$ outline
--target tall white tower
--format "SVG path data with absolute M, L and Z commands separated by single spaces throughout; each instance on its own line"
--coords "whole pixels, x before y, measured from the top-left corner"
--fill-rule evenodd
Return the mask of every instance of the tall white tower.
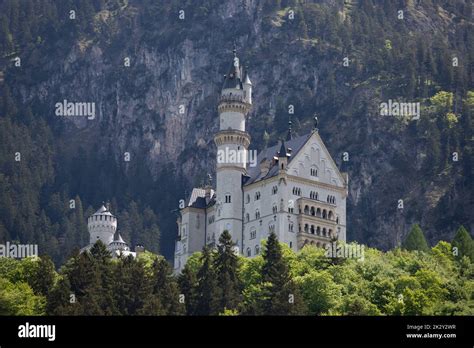
M 90 244 L 94 244 L 99 238 L 107 247 L 114 239 L 114 235 L 117 228 L 117 220 L 115 216 L 108 210 L 103 204 L 96 212 L 88 218 L 88 228 L 90 235 Z
M 225 79 L 218 106 L 220 124 L 219 131 L 214 138 L 217 148 L 216 191 L 217 210 L 216 221 L 216 240 L 224 230 L 228 230 L 231 234 L 234 241 L 240 249 L 242 244 L 243 208 L 242 176 L 247 173 L 246 168 L 250 136 L 245 129 L 245 119 L 251 107 L 252 101 L 251 97 L 252 87 L 248 74 L 244 77 L 244 70 L 239 61 L 234 47 L 234 56 L 231 68 Z

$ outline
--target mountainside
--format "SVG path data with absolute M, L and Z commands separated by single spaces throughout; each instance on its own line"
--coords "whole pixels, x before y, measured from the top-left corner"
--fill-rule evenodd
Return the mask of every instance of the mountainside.
M 259 150 L 276 143 L 286 131 L 291 107 L 293 130 L 300 135 L 310 132 L 314 113 L 318 113 L 320 134 L 338 166 L 349 175 L 348 238 L 386 250 L 400 244 L 412 224 L 418 221 L 430 242 L 451 238 L 461 223 L 469 230 L 473 228 L 472 141 L 474 30 L 471 1 L 255 1 L 177 1 L 164 3 L 153 1 L 30 1 L 3 1 L 0 5 L 1 92 L 0 109 L 0 239 L 39 243 L 41 249 L 61 261 L 75 247 L 86 246 L 88 237 L 83 219 L 104 200 L 110 200 L 124 238 L 170 257 L 176 232 L 176 207 L 193 185 L 199 185 L 215 167 L 214 133 L 218 130 L 217 102 L 224 75 L 232 58 L 231 51 L 235 42 L 241 60 L 248 66 L 254 89 L 253 106 L 247 125 L 252 138 L 251 148 Z M 420 103 L 420 118 L 380 115 L 380 105 L 390 101 Z M 65 101 L 95 103 L 95 117 L 58 117 L 56 104 Z M 14 160 L 17 152 L 21 153 L 21 161 Z

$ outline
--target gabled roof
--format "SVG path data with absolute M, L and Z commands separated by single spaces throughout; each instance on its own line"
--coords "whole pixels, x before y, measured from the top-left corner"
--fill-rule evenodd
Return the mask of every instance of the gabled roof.
M 272 177 L 277 175 L 279 170 L 277 165 L 272 166 L 266 175 L 262 176 L 259 164 L 266 159 L 272 162 L 273 157 L 277 155 L 280 144 L 275 145 L 265 149 L 258 154 L 257 159 L 257 165 L 254 167 L 249 167 L 248 175 L 249 179 L 245 182 L 245 186 L 256 182 L 265 179 Z M 312 133 L 310 133 L 305 135 L 294 138 L 290 140 L 285 143 L 286 148 L 291 148 L 292 152 L 290 157 L 288 159 L 288 165 L 292 160 L 303 147 L 309 138 L 311 137 Z

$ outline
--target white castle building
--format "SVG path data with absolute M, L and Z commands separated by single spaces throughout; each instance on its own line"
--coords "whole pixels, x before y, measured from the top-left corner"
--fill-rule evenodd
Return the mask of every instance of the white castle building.
M 251 139 L 246 130 L 246 116 L 252 106 L 252 84 L 248 74 L 241 65 L 234 49 L 234 59 L 230 72 L 226 75 L 218 106 L 220 126 L 214 137 L 217 149 L 216 188 L 214 192 L 209 182 L 204 188 L 194 188 L 178 218 L 178 239 L 175 246 L 174 268 L 176 272 L 181 271 L 190 255 L 202 249 L 204 245 L 215 245 L 224 229 L 229 231 L 239 253 L 249 258 L 260 253 L 262 240 L 267 238 L 270 232 L 274 231 L 280 242 L 284 242 L 295 251 L 308 244 L 323 248 L 333 239 L 346 241 L 346 199 L 348 192 L 348 175 L 340 173 L 318 133 L 317 125 L 306 135 L 293 137 L 291 131 L 291 121 L 286 140 L 272 147 L 266 148 L 258 154 L 255 166 L 249 165 L 248 156 Z
M 103 205 L 95 212 L 95 213 L 88 218 L 88 229 L 90 236 L 90 244 L 80 250 L 81 253 L 89 249 L 100 239 L 111 253 L 112 257 L 126 256 L 131 255 L 136 258 L 136 252 L 131 252 L 129 246 L 123 239 L 117 229 L 117 218 L 111 213 L 109 208 Z

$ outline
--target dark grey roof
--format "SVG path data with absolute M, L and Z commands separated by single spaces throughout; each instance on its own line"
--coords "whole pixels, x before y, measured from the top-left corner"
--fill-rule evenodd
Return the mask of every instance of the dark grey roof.
M 228 73 L 225 78 L 224 84 L 222 88 L 223 89 L 231 88 L 236 89 L 243 89 L 242 82 L 239 76 L 240 74 L 238 67 L 234 67 L 233 63 Z
M 282 139 L 281 144 L 281 145 L 278 155 L 280 157 L 286 157 L 287 155 L 287 149 L 286 149 L 284 141 Z
M 281 145 L 277 144 L 273 146 L 265 149 L 260 152 L 257 157 L 257 165 L 254 167 L 249 167 L 248 174 L 249 178 L 244 185 L 248 185 L 258 181 L 272 177 L 278 174 L 278 165 L 273 165 L 265 176 L 262 175 L 260 168 L 260 163 L 265 159 L 272 161 L 273 157 L 277 155 L 279 146 Z M 313 133 L 310 133 L 305 135 L 293 138 L 285 143 L 287 149 L 292 148 L 291 156 L 287 159 L 289 164 Z
M 204 209 L 207 206 L 205 197 L 198 197 L 191 206 L 191 207 Z
M 113 241 L 116 242 L 117 242 L 121 243 L 126 244 L 122 238 L 120 234 L 117 229 L 114 235 Z
M 212 197 L 211 198 L 208 203 L 206 203 L 205 190 L 206 189 L 200 188 L 194 188 L 187 202 L 186 206 L 187 206 L 200 209 L 204 209 L 210 207 L 215 204 L 215 198 L 216 196 L 214 190 L 211 190 Z

